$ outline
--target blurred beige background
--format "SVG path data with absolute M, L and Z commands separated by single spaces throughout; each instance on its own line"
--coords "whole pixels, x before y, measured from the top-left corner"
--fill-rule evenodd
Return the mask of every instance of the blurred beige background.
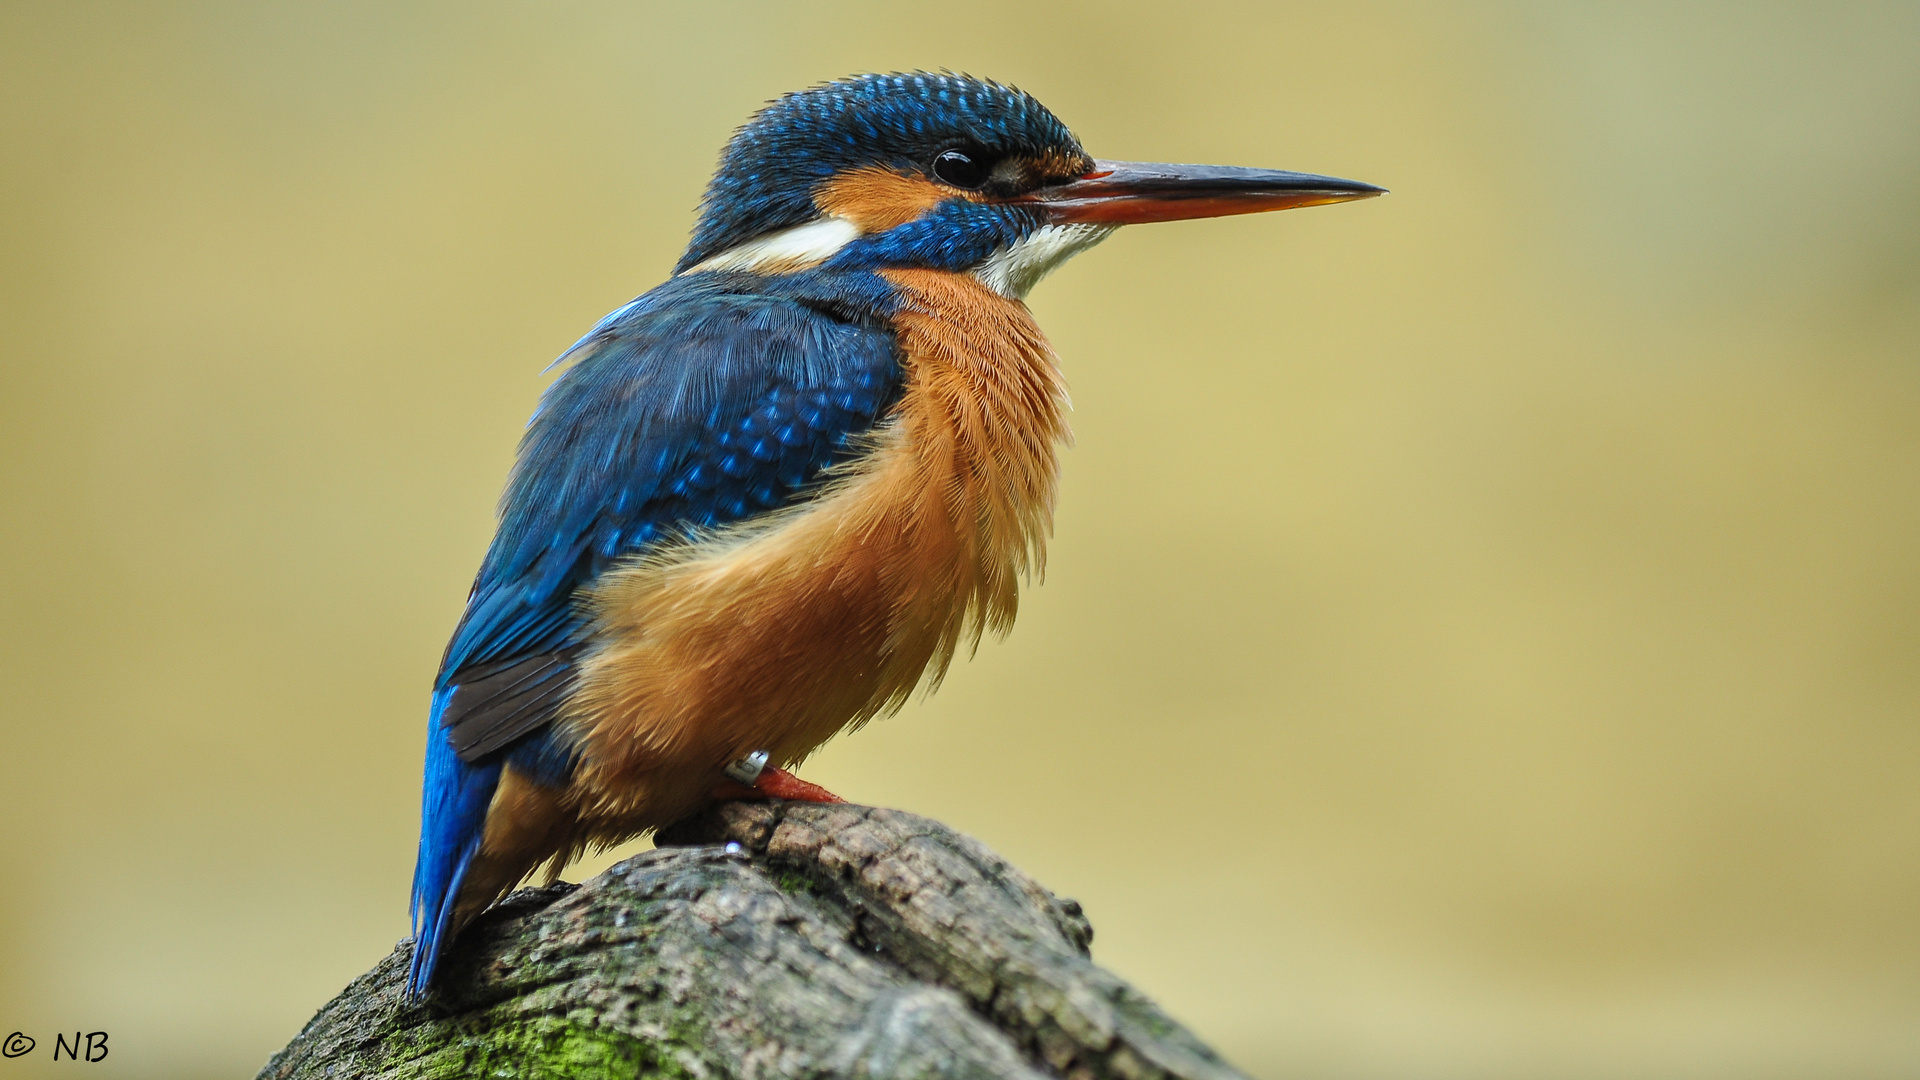
M 1517 4 L 366 4 L 0 6 L 0 858 L 0 1025 L 43 1040 L 0 1078 L 51 1076 L 52 1031 L 110 1031 L 101 1077 L 247 1076 L 325 1000 L 404 936 L 427 684 L 491 529 L 492 504 L 549 360 L 597 318 L 667 273 L 722 141 L 766 97 L 857 70 L 947 66 L 1016 82 L 1052 106 L 1098 155 L 1307 168 L 1386 184 L 1392 196 L 1358 205 L 1125 231 L 1039 288 L 1033 303 L 1065 361 L 1078 407 L 1050 571 L 1009 643 L 988 645 L 934 698 L 825 750 L 804 773 L 851 797 L 932 814 L 971 831 L 1091 912 L 1097 958 L 1135 981 L 1259 1078 L 1870 1078 L 1920 1076 L 1920 6 Z

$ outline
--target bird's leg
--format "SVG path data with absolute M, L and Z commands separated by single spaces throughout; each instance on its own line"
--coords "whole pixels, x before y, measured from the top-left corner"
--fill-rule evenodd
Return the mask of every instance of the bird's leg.
M 764 751 L 756 751 L 724 768 L 727 779 L 716 785 L 711 794 L 716 801 L 768 798 L 820 803 L 839 803 L 845 801 L 823 788 L 800 779 L 784 769 L 768 766 L 769 755 Z
M 711 793 L 714 801 L 745 800 L 775 798 L 792 801 L 823 803 L 840 803 L 846 801 L 826 789 L 798 778 L 783 768 L 766 767 L 752 785 L 743 785 L 731 780 L 726 780 L 716 784 Z

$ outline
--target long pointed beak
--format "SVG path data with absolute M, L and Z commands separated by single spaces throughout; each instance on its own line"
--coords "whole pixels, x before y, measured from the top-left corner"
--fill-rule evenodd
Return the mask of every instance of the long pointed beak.
M 1226 166 L 1097 161 L 1093 171 L 1082 177 L 1034 191 L 1016 200 L 1043 210 L 1054 222 L 1116 225 L 1170 221 L 1254 213 L 1350 201 L 1386 194 L 1386 189 L 1357 181 L 1304 173 Z

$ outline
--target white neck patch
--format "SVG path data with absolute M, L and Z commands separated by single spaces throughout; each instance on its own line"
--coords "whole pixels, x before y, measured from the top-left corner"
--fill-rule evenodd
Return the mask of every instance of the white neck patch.
M 787 273 L 818 265 L 861 236 L 860 228 L 847 218 L 827 216 L 803 225 L 767 235 L 717 254 L 688 269 L 685 273 L 708 271 L 742 271 L 760 273 Z
M 1045 226 L 1009 247 L 995 253 L 973 271 L 974 276 L 994 292 L 1013 299 L 1021 299 L 1046 275 L 1073 256 L 1099 243 L 1114 231 L 1115 226 L 1070 224 Z
M 682 273 L 710 271 L 737 271 L 768 274 L 789 273 L 819 265 L 865 234 L 848 218 L 827 216 L 806 224 L 767 235 L 726 250 L 700 262 Z M 1114 226 L 1072 224 L 1046 226 L 1012 245 L 993 254 L 972 271 L 973 276 L 997 294 L 1020 300 L 1046 275 L 1073 256 L 1101 242 L 1115 230 Z

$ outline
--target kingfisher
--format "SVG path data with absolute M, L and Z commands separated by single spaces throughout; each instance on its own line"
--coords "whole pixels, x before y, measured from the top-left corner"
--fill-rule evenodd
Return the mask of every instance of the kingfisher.
M 559 357 L 567 368 L 543 395 L 523 437 L 500 505 L 498 526 L 442 660 L 431 696 L 407 994 L 424 998 L 448 942 L 478 914 L 543 865 L 551 878 L 579 854 L 625 842 L 725 798 L 837 799 L 789 771 L 833 735 L 898 709 L 917 687 L 937 685 L 958 650 L 1011 629 L 1021 584 L 1043 564 L 1069 407 L 1057 360 L 1023 300 L 1043 275 L 1123 225 L 1282 210 L 1373 197 L 1384 189 L 1335 177 L 1263 169 L 1094 160 L 1056 115 L 1016 87 L 961 74 L 919 72 L 854 76 L 783 96 L 758 111 L 727 143 L 673 277 L 605 317 Z

